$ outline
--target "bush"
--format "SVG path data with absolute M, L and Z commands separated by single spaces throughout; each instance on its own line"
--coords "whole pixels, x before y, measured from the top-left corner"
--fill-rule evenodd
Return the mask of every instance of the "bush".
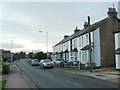
M 1 82 L 0 80 L 0 90 L 4 90 L 5 84 L 6 84 L 6 80 L 2 80 Z
M 3 62 L 2 65 L 2 73 L 4 74 L 8 74 L 10 70 L 10 63 L 8 62 Z

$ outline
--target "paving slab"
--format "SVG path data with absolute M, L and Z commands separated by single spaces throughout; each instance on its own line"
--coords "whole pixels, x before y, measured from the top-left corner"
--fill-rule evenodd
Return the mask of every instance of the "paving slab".
M 11 66 L 10 73 L 7 75 L 3 76 L 3 78 L 4 76 L 7 81 L 5 87 L 6 88 L 32 88 L 30 86 L 24 78 L 20 72 L 20 71 L 17 70 L 15 66 L 13 66 L 12 68 Z

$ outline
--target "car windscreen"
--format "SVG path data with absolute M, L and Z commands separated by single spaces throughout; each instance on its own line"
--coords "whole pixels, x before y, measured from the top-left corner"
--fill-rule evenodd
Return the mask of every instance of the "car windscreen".
M 51 60 L 47 59 L 45 60 L 43 61 L 45 62 L 51 62 Z
M 56 61 L 61 61 L 61 59 L 56 59 Z
M 34 62 L 40 62 L 38 60 L 34 60 Z

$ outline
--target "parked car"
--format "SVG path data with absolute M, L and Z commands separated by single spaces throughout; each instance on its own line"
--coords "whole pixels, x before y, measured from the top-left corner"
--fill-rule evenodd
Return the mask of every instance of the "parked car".
M 40 64 L 40 68 L 53 68 L 54 66 L 53 65 L 53 61 L 52 61 L 49 59 L 42 59 L 39 64 Z
M 31 65 L 34 66 L 35 65 L 39 65 L 39 60 L 37 59 L 32 59 L 31 61 Z
M 73 61 L 73 65 L 76 66 L 80 65 L 79 64 L 79 61 Z
M 55 58 L 54 63 L 57 64 L 63 63 L 63 60 L 61 59 L 56 59 Z
M 31 59 L 27 59 L 29 63 L 30 61 L 31 63 Z
M 85 68 L 90 68 L 90 63 L 86 63 L 85 66 Z M 92 63 L 92 68 L 96 68 L 96 64 L 94 63 Z

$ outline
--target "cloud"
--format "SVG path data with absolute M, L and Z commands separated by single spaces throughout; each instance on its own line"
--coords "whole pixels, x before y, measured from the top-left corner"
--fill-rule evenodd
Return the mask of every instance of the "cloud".
M 117 2 L 119 0 L 1 0 L 1 2 Z
M 8 2 L 2 3 L 2 14 L 0 14 L 0 27 L 2 31 L 0 31 L 0 41 L 4 41 L 1 43 L 8 43 L 7 45 L 3 44 L 4 48 L 10 48 L 10 43 L 7 42 L 10 42 L 12 40 L 14 41 L 13 46 L 15 45 L 14 50 L 18 51 L 22 50 L 33 49 L 38 49 L 44 51 L 46 51 L 46 34 L 44 33 L 40 33 L 37 31 L 48 31 L 48 37 L 49 47 L 50 51 L 52 51 L 52 47 L 62 39 L 63 39 L 64 34 L 68 34 L 68 35 L 72 34 L 76 26 L 80 27 L 79 26 L 83 27 L 84 20 L 85 22 L 88 14 L 91 15 L 91 24 L 93 21 L 95 22 L 104 17 L 105 16 L 106 18 L 107 7 L 108 5 L 112 5 L 112 3 L 67 3 L 59 3 L 57 2 L 51 3 L 39 2 L 41 3 L 35 2 L 30 3 L 28 2 L 15 2 L 15 0 L 14 1 L 13 3 L 9 3 L 10 0 Z M 6 1 L 8 0 L 4 0 Z M 25 1 L 27 0 L 23 0 Z
M 11 43 L 1 43 L 0 41 L 0 44 L 3 46 L 1 47 L 0 48 L 2 48 L 5 49 L 3 48 L 10 49 L 11 49 Z M 14 49 L 15 48 L 24 48 L 24 46 L 19 44 L 12 44 L 12 48 Z

